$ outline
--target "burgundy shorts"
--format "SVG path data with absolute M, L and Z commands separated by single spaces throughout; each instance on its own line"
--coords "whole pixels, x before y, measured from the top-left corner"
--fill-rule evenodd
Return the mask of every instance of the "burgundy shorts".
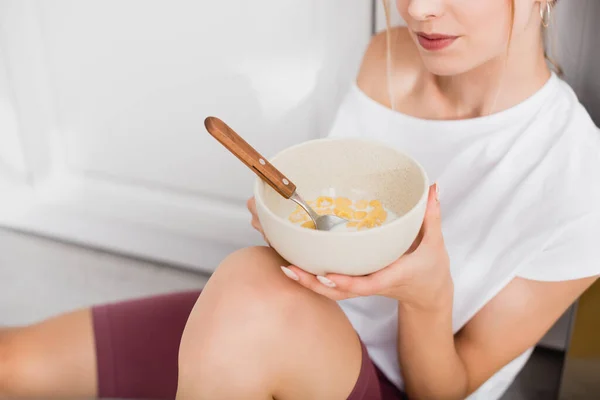
M 199 295 L 200 291 L 194 291 L 151 297 L 94 307 L 92 311 L 96 347 L 98 379 L 98 397 L 103 398 L 158 399 L 175 399 L 178 371 L 178 354 L 180 342 L 187 319 Z M 381 372 L 370 359 L 363 344 L 363 356 L 360 374 L 349 400 L 392 400 L 405 399 L 402 394 Z

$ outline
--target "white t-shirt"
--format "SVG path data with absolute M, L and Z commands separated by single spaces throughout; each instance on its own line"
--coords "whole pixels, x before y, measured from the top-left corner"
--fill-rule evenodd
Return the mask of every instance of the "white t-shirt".
M 489 301 L 515 277 L 544 281 L 561 281 L 600 275 L 600 132 L 569 86 L 553 74 L 546 84 L 530 98 L 508 110 L 485 117 L 465 120 L 441 121 L 419 119 L 393 111 L 371 99 L 354 84 L 338 112 L 330 137 L 369 137 L 397 147 L 411 155 L 423 165 L 431 181 L 439 183 L 442 213 L 442 227 L 450 259 L 454 288 L 453 329 L 457 332 Z M 366 345 L 372 359 L 391 381 L 402 389 L 403 385 L 397 357 L 397 303 L 391 299 L 373 296 L 341 301 L 340 305 Z M 531 354 L 531 348 L 500 371 L 468 399 L 494 400 L 502 395 Z

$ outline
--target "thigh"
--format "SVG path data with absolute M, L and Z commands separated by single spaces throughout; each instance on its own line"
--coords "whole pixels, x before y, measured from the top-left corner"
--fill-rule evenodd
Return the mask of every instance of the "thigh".
M 0 397 L 77 398 L 124 398 L 163 399 L 174 398 L 176 393 L 179 345 L 187 319 L 200 292 L 194 291 L 145 298 L 115 303 L 77 311 L 57 316 L 37 324 L 20 328 L 0 329 Z
M 91 310 L 85 309 L 58 316 L 30 326 L 0 330 L 0 398 L 7 397 L 70 398 L 86 398 L 95 397 L 97 384 L 96 363 Z
M 178 360 L 179 346 L 187 319 L 200 293 L 199 291 L 162 295 L 95 307 L 92 313 L 97 358 L 98 382 L 98 395 L 103 398 L 160 399 L 175 398 L 177 388 Z

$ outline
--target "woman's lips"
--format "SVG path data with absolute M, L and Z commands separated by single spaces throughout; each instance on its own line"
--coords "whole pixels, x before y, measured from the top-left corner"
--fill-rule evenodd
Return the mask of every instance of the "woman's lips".
M 438 51 L 443 49 L 451 45 L 459 36 L 444 35 L 440 34 L 428 34 L 420 32 L 416 33 L 419 44 L 426 50 L 431 51 Z

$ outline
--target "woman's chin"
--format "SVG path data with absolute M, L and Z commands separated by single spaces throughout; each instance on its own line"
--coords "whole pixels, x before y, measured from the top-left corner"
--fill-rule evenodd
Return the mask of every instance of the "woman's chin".
M 430 56 L 426 56 L 422 57 L 423 63 L 426 69 L 432 74 L 438 76 L 449 76 L 460 75 L 467 72 L 473 68 L 471 64 L 467 65 L 464 61 L 456 60 L 452 60 L 447 57 Z

